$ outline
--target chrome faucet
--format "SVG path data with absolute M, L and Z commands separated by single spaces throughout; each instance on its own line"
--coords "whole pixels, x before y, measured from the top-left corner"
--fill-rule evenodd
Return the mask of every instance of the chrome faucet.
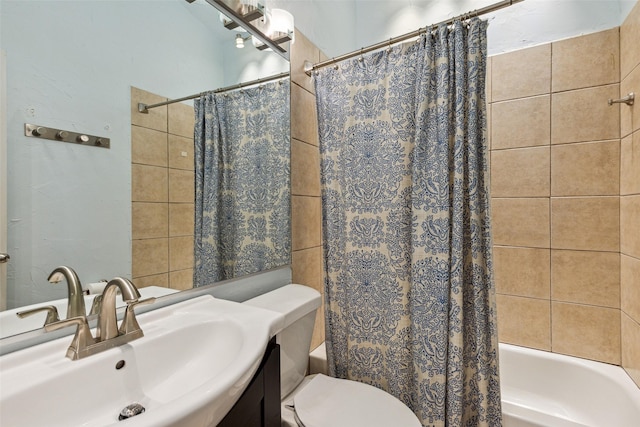
M 88 325 L 86 315 L 79 316 L 46 325 L 44 330 L 51 331 L 70 326 L 77 326 L 76 333 L 66 354 L 68 358 L 75 360 L 98 353 L 142 337 L 144 335 L 136 319 L 134 310 L 136 306 L 155 302 L 155 298 L 139 300 L 140 294 L 135 286 L 128 279 L 117 277 L 108 282 L 104 289 L 99 305 L 99 315 L 95 339 L 92 335 Z M 118 328 L 116 310 L 116 296 L 119 289 L 127 306 L 120 328 Z
M 86 316 L 86 311 L 83 290 L 77 274 L 72 268 L 65 266 L 60 266 L 53 270 L 48 277 L 48 281 L 51 283 L 58 283 L 65 279 L 68 287 L 68 295 L 67 318 L 82 316 Z

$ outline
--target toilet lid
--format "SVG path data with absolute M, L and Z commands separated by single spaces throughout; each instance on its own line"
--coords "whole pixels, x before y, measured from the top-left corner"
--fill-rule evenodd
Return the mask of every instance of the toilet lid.
M 421 423 L 409 408 L 396 398 L 385 392 L 372 386 L 354 381 L 332 378 L 318 373 L 294 398 L 295 413 L 305 427 L 387 427 L 391 426 L 416 427 L 421 427 Z

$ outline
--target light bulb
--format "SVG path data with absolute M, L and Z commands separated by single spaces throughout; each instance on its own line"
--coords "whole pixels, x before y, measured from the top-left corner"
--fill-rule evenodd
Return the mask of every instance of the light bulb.
M 237 34 L 235 40 L 236 48 L 240 48 L 238 49 L 244 48 L 244 40 L 241 34 Z

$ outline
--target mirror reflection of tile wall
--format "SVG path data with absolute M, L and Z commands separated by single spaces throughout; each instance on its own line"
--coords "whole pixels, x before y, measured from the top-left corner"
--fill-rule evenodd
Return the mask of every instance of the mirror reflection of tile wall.
M 191 289 L 193 281 L 194 256 L 193 252 L 194 232 L 194 148 L 193 143 L 194 111 L 192 106 L 178 103 L 149 110 L 149 114 L 142 114 L 137 111 L 137 104 L 141 102 L 149 104 L 167 101 L 163 97 L 132 87 L 131 91 L 132 201 L 132 278 L 137 287 L 160 286 L 180 290 Z

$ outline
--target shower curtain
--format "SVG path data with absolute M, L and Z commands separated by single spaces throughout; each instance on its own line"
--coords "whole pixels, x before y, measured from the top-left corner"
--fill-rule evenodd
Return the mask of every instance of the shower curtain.
M 368 383 L 390 392 L 412 408 L 424 426 L 501 426 L 501 418 L 495 302 L 492 273 L 487 164 L 485 94 L 486 22 L 476 18 L 431 30 L 416 42 L 408 43 L 319 70 L 315 78 L 319 119 L 325 263 L 326 340 L 331 375 Z
M 194 286 L 204 286 L 214 282 L 273 268 L 290 263 L 290 197 L 289 80 L 285 79 L 250 88 L 220 93 L 209 93 L 194 102 L 196 122 L 194 135 L 195 145 L 195 228 L 194 251 L 195 261 Z

